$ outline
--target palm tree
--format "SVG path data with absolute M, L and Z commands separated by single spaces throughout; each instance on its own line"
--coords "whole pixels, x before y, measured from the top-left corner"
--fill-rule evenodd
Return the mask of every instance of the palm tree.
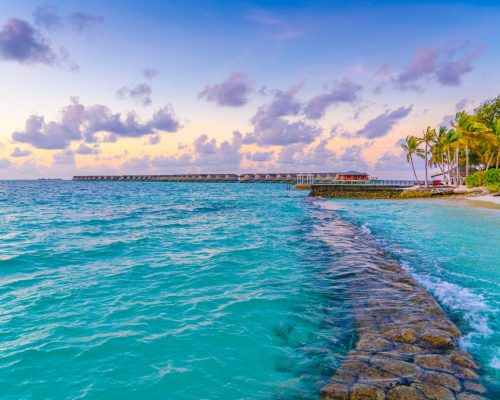
M 471 149 L 478 144 L 482 134 L 485 132 L 485 127 L 476 121 L 473 116 L 463 111 L 456 113 L 455 122 L 452 122 L 452 126 L 454 127 L 458 137 L 459 143 L 464 148 L 466 159 L 466 177 L 469 176 L 469 157 Z
M 496 119 L 494 123 L 492 128 L 492 132 L 495 137 L 497 157 L 496 158 L 496 168 L 498 169 L 500 165 L 500 119 Z
M 431 145 L 435 140 L 437 136 L 435 129 L 433 129 L 428 126 L 424 132 L 422 138 L 420 139 L 422 143 L 425 143 L 424 157 L 425 159 L 425 188 L 428 188 L 428 161 L 429 149 Z
M 446 180 L 446 175 L 445 168 L 446 158 L 445 143 L 446 135 L 448 130 L 445 126 L 441 126 L 438 131 L 436 138 L 433 144 L 430 148 L 430 153 L 429 166 L 439 167 L 443 180 Z
M 414 136 L 407 136 L 405 142 L 401 145 L 403 149 L 406 153 L 406 158 L 408 163 L 410 163 L 415 177 L 415 179 L 418 183 L 419 187 L 421 187 L 420 182 L 418 179 L 415 169 L 413 159 L 413 155 L 416 155 L 422 157 L 422 151 L 419 147 L 420 142 L 419 139 Z
M 452 182 L 453 166 L 456 161 L 458 164 L 458 160 L 452 158 L 452 149 L 454 152 L 455 145 L 458 138 L 454 129 L 446 130 L 446 134 L 443 140 L 443 150 L 446 155 L 447 164 L 448 168 L 448 182 Z

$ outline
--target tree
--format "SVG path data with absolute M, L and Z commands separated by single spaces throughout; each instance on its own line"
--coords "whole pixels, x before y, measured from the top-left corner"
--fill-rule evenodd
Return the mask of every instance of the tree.
M 500 95 L 494 99 L 486 101 L 480 106 L 474 110 L 474 115 L 477 121 L 482 124 L 491 129 L 492 129 L 500 118 Z
M 463 111 L 456 113 L 455 121 L 452 124 L 458 136 L 458 140 L 457 144 L 464 149 L 466 158 L 466 177 L 469 177 L 469 170 L 470 150 L 480 144 L 481 135 L 487 130 L 485 126 L 477 122 L 473 116 Z
M 424 132 L 422 138 L 421 137 L 421 142 L 425 144 L 424 156 L 425 160 L 425 187 L 428 188 L 428 162 L 430 149 L 431 145 L 435 140 L 437 136 L 435 129 L 432 129 L 429 125 Z
M 492 130 L 492 134 L 493 134 L 495 138 L 496 152 L 496 164 L 495 168 L 498 169 L 500 165 L 500 118 L 498 118 L 493 125 Z M 490 168 L 488 164 L 487 169 Z
M 414 166 L 413 155 L 416 155 L 422 157 L 422 151 L 419 147 L 420 142 L 419 139 L 414 136 L 407 136 L 405 142 L 401 145 L 403 149 L 406 153 L 406 158 L 408 163 L 410 163 L 415 177 L 415 179 L 418 183 L 419 187 L 421 186 L 417 176 L 416 171 Z
M 429 166 L 439 167 L 444 180 L 446 180 L 446 157 L 445 144 L 446 136 L 448 129 L 444 126 L 440 126 L 434 143 L 430 148 L 430 153 Z
M 495 167 L 498 168 L 500 167 L 500 101 L 500 96 L 485 102 L 474 110 L 474 115 L 477 121 L 487 127 L 495 138 L 491 140 L 493 141 L 495 150 L 491 151 L 486 167 L 487 170 L 492 162 L 496 150 L 496 160 Z
M 448 166 L 448 181 L 451 182 L 453 174 L 453 164 L 458 163 L 457 159 L 452 158 L 452 154 L 455 155 L 455 151 L 456 143 L 458 138 L 454 129 L 450 129 L 446 131 L 446 134 L 443 140 L 443 150 L 446 154 L 446 158 Z M 457 179 L 458 181 L 458 176 Z

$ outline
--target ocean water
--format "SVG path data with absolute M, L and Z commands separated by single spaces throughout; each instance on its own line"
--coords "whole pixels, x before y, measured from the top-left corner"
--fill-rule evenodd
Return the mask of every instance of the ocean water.
M 500 368 L 498 307 L 500 298 L 499 275 L 500 212 L 417 202 L 326 200 L 308 199 L 305 193 L 270 184 L 225 184 L 31 181 L 23 182 L 0 182 L 0 399 L 318 399 L 321 386 L 325 384 L 355 340 L 348 295 L 349 275 L 336 272 L 334 244 L 318 234 L 317 224 L 334 224 L 339 217 L 352 223 L 363 235 L 370 234 L 387 253 L 388 257 L 396 257 L 438 300 L 464 333 L 462 343 L 483 366 L 483 380 L 495 398 Z

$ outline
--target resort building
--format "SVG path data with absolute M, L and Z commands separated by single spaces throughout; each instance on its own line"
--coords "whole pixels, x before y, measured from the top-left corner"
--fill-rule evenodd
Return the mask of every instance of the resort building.
M 365 181 L 369 180 L 369 176 L 368 174 L 355 171 L 350 171 L 346 172 L 337 173 L 334 180 L 347 181 Z

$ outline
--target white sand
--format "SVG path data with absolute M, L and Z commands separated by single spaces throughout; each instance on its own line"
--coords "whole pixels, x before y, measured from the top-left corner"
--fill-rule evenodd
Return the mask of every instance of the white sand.
M 500 205 L 500 196 L 496 196 L 489 194 L 486 194 L 482 195 L 473 197 L 469 197 L 467 198 L 468 200 L 477 201 L 491 202 L 496 204 L 499 205 Z

